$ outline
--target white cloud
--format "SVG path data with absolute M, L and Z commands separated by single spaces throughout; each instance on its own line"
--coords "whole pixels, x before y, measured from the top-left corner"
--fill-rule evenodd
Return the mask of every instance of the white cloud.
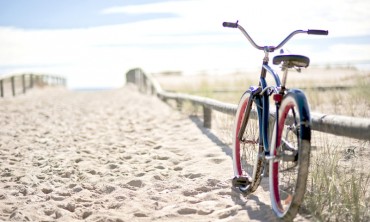
M 238 19 L 242 24 L 246 25 L 251 32 L 262 32 L 266 35 L 277 32 L 282 34 L 297 29 L 320 28 L 333 30 L 332 36 L 341 36 L 365 34 L 369 34 L 370 30 L 370 1 L 358 0 L 338 0 L 334 3 L 327 0 L 314 0 L 303 2 L 297 2 L 296 0 L 266 1 L 256 1 L 234 0 L 227 1 L 203 0 L 188 0 L 186 1 L 171 1 L 140 5 L 134 5 L 122 7 L 114 7 L 101 10 L 104 14 L 113 13 L 140 14 L 153 13 L 169 13 L 177 15 L 180 19 L 168 19 L 169 24 L 174 21 L 179 25 L 167 26 L 165 30 L 159 29 L 167 33 L 169 29 L 177 33 L 185 31 L 182 27 L 186 24 L 187 31 L 212 31 L 219 30 L 220 22 L 226 20 L 234 21 Z
M 369 1 L 361 1 L 339 0 L 334 4 L 328 1 L 314 0 L 298 4 L 293 0 L 269 1 L 251 1 L 233 0 L 229 1 L 199 0 L 197 1 L 175 1 L 102 9 L 101 14 L 124 13 L 134 15 L 150 13 L 173 13 L 176 17 L 155 19 L 125 24 L 81 29 L 49 30 L 25 30 L 13 28 L 0 28 L 0 67 L 20 67 L 12 69 L 2 69 L 7 72 L 36 71 L 67 75 L 71 87 L 118 86 L 123 82 L 123 75 L 129 69 L 135 67 L 141 67 L 148 72 L 158 72 L 164 70 L 182 70 L 187 73 L 196 73 L 206 69 L 212 72 L 231 72 L 238 69 L 255 69 L 264 55 L 256 51 L 237 30 L 222 28 L 222 22 L 239 20 L 258 44 L 276 44 L 294 29 L 318 28 L 329 29 L 330 34 L 327 38 L 338 36 L 370 34 L 370 26 Z M 355 43 L 347 46 L 334 46 L 325 53 L 317 53 L 308 45 L 302 45 L 292 44 L 295 53 L 301 52 L 324 60 L 330 58 L 331 61 L 341 61 L 354 51 L 360 59 L 369 57 L 368 50 L 363 50 Z M 310 39 L 310 36 L 303 36 L 299 39 Z

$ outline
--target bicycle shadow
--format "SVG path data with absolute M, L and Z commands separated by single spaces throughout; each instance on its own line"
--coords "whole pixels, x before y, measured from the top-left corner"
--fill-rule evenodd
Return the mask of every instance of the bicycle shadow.
M 232 158 L 232 150 L 230 146 L 226 144 L 222 141 L 209 129 L 204 127 L 203 124 L 202 120 L 197 116 L 191 115 L 193 116 L 189 116 L 190 120 L 195 123 L 195 125 L 199 128 L 201 132 L 205 135 L 214 143 L 221 148 L 221 149 L 225 154 L 231 158 Z
M 231 187 L 231 197 L 233 202 L 237 205 L 241 206 L 243 210 L 247 213 L 250 220 L 275 222 L 279 221 L 274 214 L 270 205 L 265 203 L 269 203 L 269 193 L 264 190 L 268 189 L 268 180 L 264 179 L 266 180 L 262 180 L 260 187 L 256 192 L 248 195 L 249 196 L 244 196 L 237 188 Z

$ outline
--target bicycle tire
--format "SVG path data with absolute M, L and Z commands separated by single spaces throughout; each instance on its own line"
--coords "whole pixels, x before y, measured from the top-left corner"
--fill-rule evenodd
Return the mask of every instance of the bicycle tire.
M 311 131 L 310 122 L 310 116 L 307 101 L 302 91 L 298 90 L 292 90 L 285 95 L 281 103 L 278 114 L 279 120 L 275 125 L 272 139 L 270 152 L 274 157 L 270 163 L 270 173 L 269 178 L 271 202 L 272 207 L 277 217 L 283 220 L 291 221 L 297 214 L 305 193 L 309 167 Z M 276 129 L 276 124 L 278 124 L 278 133 Z
M 237 110 L 233 133 L 233 166 L 235 178 L 246 177 L 249 179 L 250 184 L 247 186 L 238 186 L 239 190 L 245 195 L 254 192 L 258 187 L 261 181 L 263 168 L 263 160 L 260 155 L 263 149 L 262 141 L 260 141 L 260 131 L 259 129 L 260 125 L 259 120 L 262 114 L 258 114 L 255 101 L 250 100 L 251 93 L 250 89 L 243 94 L 240 100 Z M 242 121 L 243 118 L 246 113 L 246 110 L 250 101 L 251 101 L 251 111 L 248 117 L 248 122 L 243 133 L 243 141 L 239 141 L 238 134 L 241 129 Z

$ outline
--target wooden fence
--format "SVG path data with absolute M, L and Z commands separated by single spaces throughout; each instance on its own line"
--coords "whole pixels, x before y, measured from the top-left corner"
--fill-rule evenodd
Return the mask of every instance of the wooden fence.
M 136 84 L 141 92 L 153 94 L 160 98 L 162 101 L 173 100 L 177 101 L 177 107 L 181 107 L 183 102 L 188 101 L 195 105 L 203 106 L 203 113 L 204 127 L 211 128 L 212 110 L 214 110 L 231 115 L 236 115 L 237 105 L 218 101 L 213 99 L 197 96 L 179 93 L 173 93 L 163 90 L 157 81 L 150 75 L 146 74 L 140 69 L 132 69 L 126 73 L 126 82 Z M 350 117 L 347 116 L 331 115 L 316 113 L 311 113 L 312 130 L 328 133 L 340 136 L 344 136 L 357 139 L 366 140 L 370 140 L 370 119 Z M 271 117 L 275 114 L 271 113 Z M 251 116 L 256 116 L 255 114 Z
M 58 76 L 51 75 L 29 74 L 21 74 L 19 75 L 0 76 L 0 97 L 4 97 L 10 95 L 15 96 L 20 94 L 24 94 L 30 89 L 35 87 L 52 86 L 60 85 L 58 86 L 66 86 L 66 79 L 62 77 Z

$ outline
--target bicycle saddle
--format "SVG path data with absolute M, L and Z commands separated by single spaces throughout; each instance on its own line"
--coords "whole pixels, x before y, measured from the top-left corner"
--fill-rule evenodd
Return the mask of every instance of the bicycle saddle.
M 278 65 L 282 63 L 283 62 L 285 67 L 289 68 L 296 67 L 300 68 L 303 67 L 305 68 L 309 66 L 310 59 L 308 57 L 301 55 L 286 54 L 282 55 L 278 55 L 273 58 L 273 63 L 274 65 Z

